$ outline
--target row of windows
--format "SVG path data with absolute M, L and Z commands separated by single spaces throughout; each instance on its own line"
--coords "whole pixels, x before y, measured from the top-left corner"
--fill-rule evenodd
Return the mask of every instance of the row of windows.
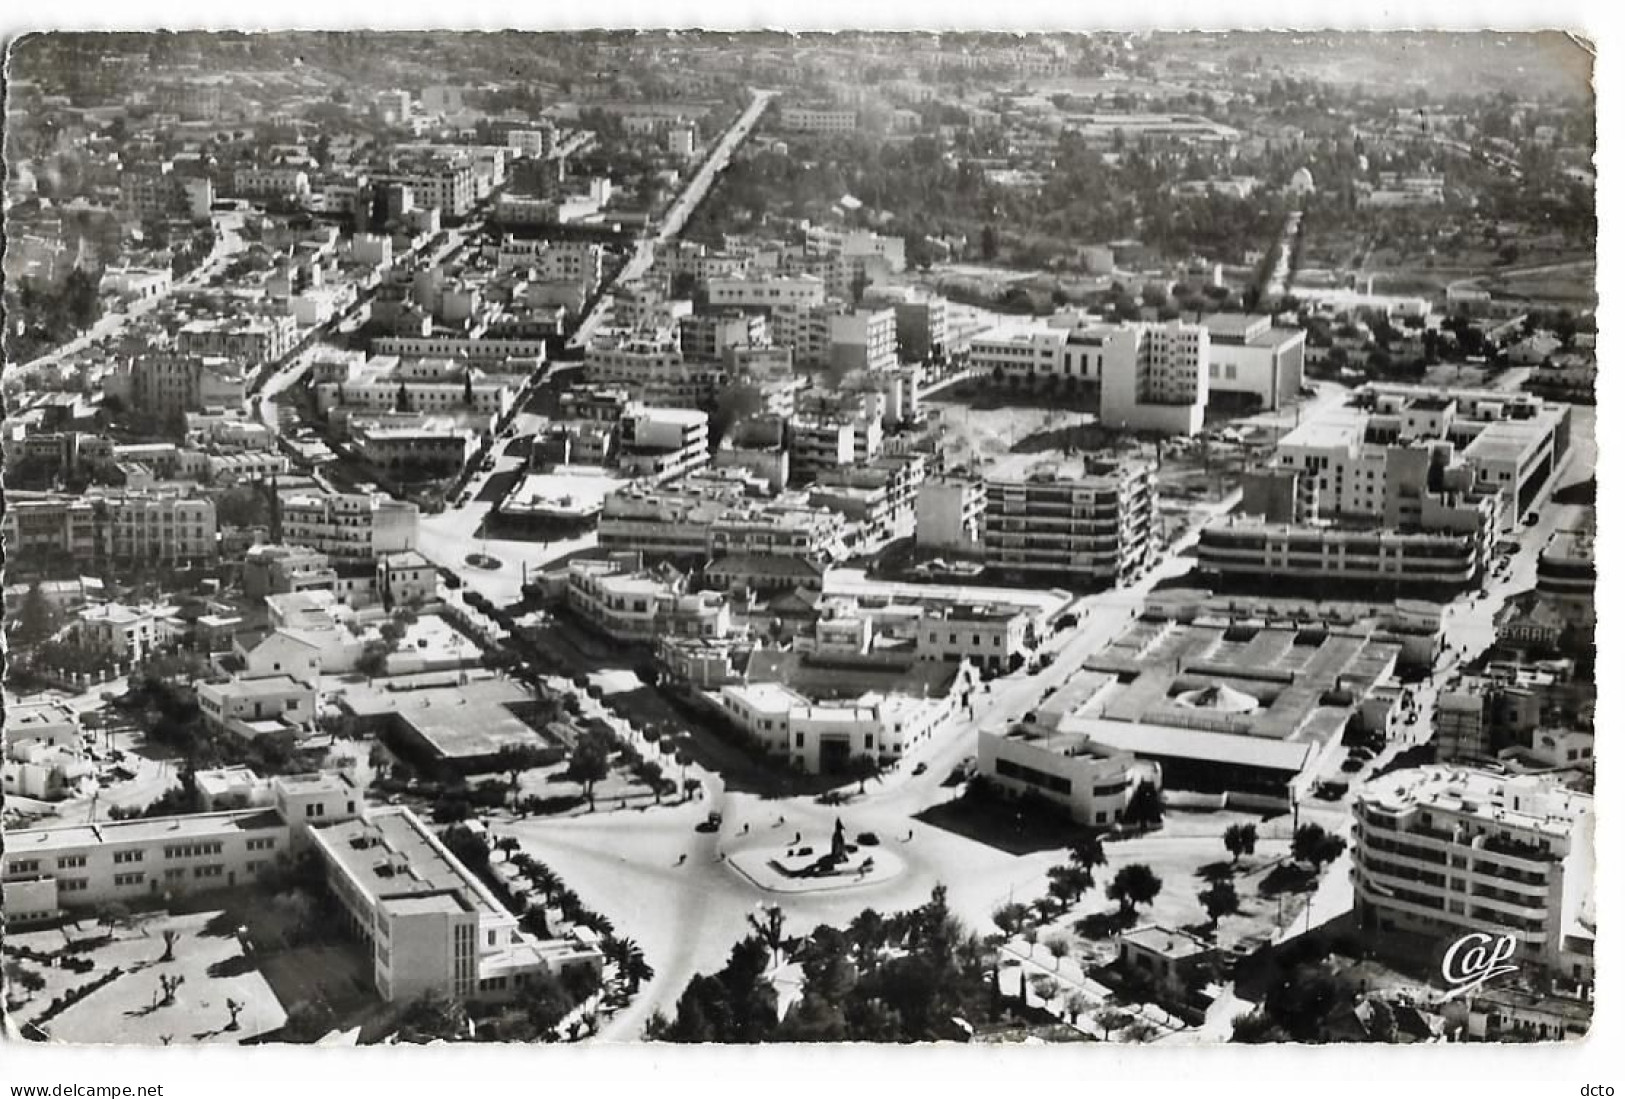
M 164 852 L 166 858 L 186 858 L 221 854 L 223 850 L 223 844 L 217 841 L 186 845 L 165 845 Z

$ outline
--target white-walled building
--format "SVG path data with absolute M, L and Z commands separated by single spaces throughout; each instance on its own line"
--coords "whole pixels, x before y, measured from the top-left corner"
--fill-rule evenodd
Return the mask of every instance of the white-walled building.
M 1433 766 L 1396 771 L 1366 785 L 1356 799 L 1353 862 L 1356 919 L 1378 944 L 1439 947 L 1469 932 L 1511 933 L 1517 945 L 1517 961 L 1538 965 L 1569 981 L 1593 981 L 1590 944 L 1594 936 L 1594 800 L 1543 775 L 1512 776 L 1469 768 Z
M 1155 763 L 1137 761 L 1131 752 L 1093 741 L 1086 733 L 1063 732 L 1021 723 L 1006 729 L 983 729 L 978 735 L 978 774 L 985 777 L 994 788 L 1012 799 L 1033 794 L 1066 809 L 1076 823 L 1096 828 L 1108 828 L 1120 822 L 1136 787 L 1143 781 L 1160 787 L 1160 770 Z
M 281 503 L 282 538 L 287 544 L 307 547 L 340 559 L 373 561 L 382 555 L 414 550 L 417 542 L 418 509 L 416 505 L 378 494 L 298 495 L 287 496 Z

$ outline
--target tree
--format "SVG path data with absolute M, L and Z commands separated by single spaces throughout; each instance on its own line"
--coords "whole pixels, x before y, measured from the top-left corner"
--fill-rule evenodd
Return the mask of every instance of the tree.
M 1062 864 L 1049 869 L 1048 876 L 1050 881 L 1049 892 L 1064 905 L 1070 905 L 1096 884 L 1092 872 L 1074 864 Z
M 1251 823 L 1235 823 L 1227 827 L 1223 836 L 1223 842 L 1226 849 L 1231 855 L 1233 862 L 1237 862 L 1244 855 L 1249 856 L 1254 853 L 1257 840 L 1257 827 Z
M 1063 934 L 1055 934 L 1044 940 L 1044 945 L 1058 961 L 1065 959 L 1072 952 L 1072 940 Z
M 390 646 L 378 641 L 369 641 L 364 645 L 362 653 L 356 663 L 356 670 L 370 680 L 387 674 L 388 658 L 392 650 Z
M 1346 845 L 1344 839 L 1327 832 L 1320 824 L 1309 822 L 1299 826 L 1294 834 L 1291 847 L 1292 858 L 1297 861 L 1310 863 L 1317 875 L 1325 863 L 1335 860 L 1342 852 Z
M 429 992 L 414 1001 L 402 1012 L 397 1024 L 397 1037 L 404 1042 L 422 1044 L 437 1040 L 454 1041 L 467 1038 L 469 1033 L 469 1019 L 466 1011 L 458 1000 L 444 993 Z
M 163 952 L 159 960 L 160 963 L 173 962 L 175 947 L 179 937 L 179 931 L 172 929 L 165 929 L 162 933 L 164 947 Z
M 786 919 L 783 909 L 777 905 L 769 905 L 748 916 L 748 922 L 752 930 L 769 950 L 771 960 L 775 962 L 779 959 L 780 952 L 785 942 L 785 931 Z
M 16 629 L 18 641 L 25 644 L 44 640 L 54 634 L 59 623 L 60 615 L 44 594 L 40 582 L 36 580 L 31 584 L 19 610 Z
M 1239 898 L 1233 884 L 1228 880 L 1221 879 L 1213 883 L 1205 890 L 1198 894 L 1198 900 L 1207 912 L 1210 920 L 1216 926 L 1224 916 L 1233 914 L 1239 910 L 1240 906 Z
M 865 754 L 857 757 L 851 764 L 852 772 L 857 776 L 859 787 L 859 793 L 863 793 L 867 782 L 875 778 L 880 774 L 881 768 L 877 760 L 871 755 Z
M 507 774 L 511 798 L 517 806 L 521 777 L 525 772 L 543 765 L 546 759 L 545 751 L 534 745 L 519 743 L 509 743 L 501 746 L 496 754 L 495 760 L 498 770 Z
M 1122 818 L 1125 823 L 1135 827 L 1148 828 L 1161 823 L 1163 811 L 1161 793 L 1151 782 L 1142 781 L 1137 785 L 1124 810 Z
M 444 845 L 454 857 L 472 872 L 479 873 L 489 866 L 490 846 L 484 837 L 466 825 L 458 824 L 448 829 L 442 837 Z
M 1080 991 L 1074 991 L 1069 993 L 1065 1001 L 1065 1011 L 1070 1022 L 1075 1025 L 1082 1014 L 1089 1009 L 1092 1003 L 1090 999 Z
M 1072 864 L 1092 873 L 1097 868 L 1105 865 L 1107 860 L 1102 841 L 1098 833 L 1090 832 L 1074 843 L 1070 849 L 1069 856 Z
M 1055 977 L 1047 974 L 1041 974 L 1032 979 L 1030 986 L 1034 994 L 1046 1005 L 1055 997 L 1059 990 L 1059 983 Z
M 1135 863 L 1124 866 L 1120 869 L 1106 890 L 1108 898 L 1117 902 L 1125 915 L 1135 910 L 1139 905 L 1151 903 L 1160 893 L 1163 883 L 1148 865 Z
M 595 784 L 608 776 L 608 754 L 599 741 L 591 737 L 581 737 L 571 755 L 565 776 L 567 780 L 581 784 L 583 795 L 587 798 L 590 808 L 595 808 L 594 791 Z
M 1018 933 L 1025 923 L 1027 916 L 1027 907 L 1022 904 L 1012 902 L 1001 906 L 994 911 L 992 917 L 994 924 L 1007 935 L 1014 935 Z
M 576 1003 L 558 977 L 549 971 L 529 976 L 522 987 L 519 1000 L 529 1022 L 540 1035 L 552 1035 L 559 1024 L 574 1010 Z

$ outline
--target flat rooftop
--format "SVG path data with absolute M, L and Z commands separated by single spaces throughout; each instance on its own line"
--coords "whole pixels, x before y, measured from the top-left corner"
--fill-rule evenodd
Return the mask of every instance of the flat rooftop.
M 533 696 L 522 687 L 506 679 L 492 677 L 461 683 L 410 688 L 399 679 L 346 684 L 343 705 L 358 716 L 371 717 L 392 714 L 411 728 L 440 756 L 450 759 L 483 757 L 495 754 L 503 745 L 515 743 L 541 745 L 545 739 L 513 711 L 513 704 L 533 701 Z
M 1069 719 L 1066 726 L 1069 730 L 1083 734 L 1096 743 L 1130 752 L 1138 756 L 1172 758 L 1217 764 L 1253 767 L 1295 775 L 1303 770 L 1317 746 L 1308 742 L 1274 740 L 1258 737 L 1152 724 L 1094 719 Z
M 1125 932 L 1120 938 L 1125 942 L 1131 942 L 1157 954 L 1167 957 L 1180 958 L 1202 955 L 1211 951 L 1213 947 L 1204 941 L 1184 932 L 1155 925 L 1150 925 Z
M 1505 462 L 1521 462 L 1524 456 L 1545 442 L 1554 429 L 1553 416 L 1538 415 L 1528 419 L 1504 419 L 1491 422 L 1463 449 L 1464 456 L 1471 460 Z
M 1430 766 L 1393 772 L 1367 784 L 1360 796 L 1363 802 L 1394 812 L 1420 805 L 1566 839 L 1571 834 L 1579 817 L 1594 814 L 1594 798 L 1539 775 L 1509 776 L 1470 767 Z
M 443 910 L 448 896 L 459 895 L 471 906 L 491 915 L 507 918 L 508 914 L 483 885 L 431 833 L 417 816 L 403 807 L 387 807 L 360 818 L 310 830 L 313 837 L 374 904 L 387 899 L 393 903 L 416 898 L 431 911 Z
M 287 827 L 280 815 L 270 809 L 251 809 L 121 821 L 112 821 L 7 831 L 5 853 L 8 858 L 26 858 L 37 853 L 50 853 L 96 845 L 186 841 L 214 838 L 226 833 L 259 831 Z
M 1018 454 L 1012 453 L 1001 456 L 982 472 L 987 482 L 1025 482 L 1029 484 L 1041 484 L 1049 482 L 1077 482 L 1115 488 L 1119 474 L 1139 469 L 1141 464 L 1131 460 L 1102 459 L 1086 456 L 1057 456 L 1051 453 Z
M 519 480 L 498 509 L 504 514 L 519 516 L 534 514 L 569 514 L 591 515 L 601 510 L 605 499 L 627 483 L 625 479 L 601 467 L 564 466 L 545 473 L 529 473 Z
M 1121 684 L 1099 710 L 1101 718 L 1117 723 L 1198 727 L 1263 740 L 1323 739 L 1350 717 L 1359 702 L 1393 668 L 1403 646 L 1374 627 L 1360 626 L 1333 630 L 1317 623 L 1297 626 L 1208 618 L 1186 624 L 1142 617 L 1084 663 L 1085 670 L 1114 678 Z

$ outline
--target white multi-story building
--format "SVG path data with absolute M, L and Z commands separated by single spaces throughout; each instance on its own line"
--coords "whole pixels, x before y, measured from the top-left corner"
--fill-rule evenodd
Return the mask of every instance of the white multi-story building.
M 375 988 L 386 1002 L 402 1004 L 428 993 L 474 1000 L 507 1000 L 520 993 L 528 980 L 579 966 L 599 971 L 602 952 L 568 940 L 540 940 L 519 929 L 518 920 L 412 811 L 401 806 L 366 810 L 360 791 L 345 776 L 312 773 L 273 779 L 271 807 L 13 831 L 9 834 L 3 867 L 4 907 L 8 922 L 23 924 L 54 919 L 109 903 L 165 902 L 189 895 L 245 887 L 299 850 L 314 851 L 350 932 L 362 941 Z
M 1430 766 L 1396 771 L 1366 785 L 1356 799 L 1352 873 L 1357 921 L 1378 945 L 1399 949 L 1410 945 L 1427 954 L 1468 933 L 1508 934 L 1514 939 L 1518 961 L 1537 965 L 1567 980 L 1588 983 L 1593 979 L 1590 944 L 1594 936 L 1594 800 L 1543 775 L 1514 776 L 1468 768 Z
M 282 315 L 193 321 L 183 326 L 176 335 L 176 349 L 182 355 L 205 357 L 221 357 L 250 366 L 257 366 L 280 359 L 291 351 L 297 337 L 296 321 L 290 316 Z
M 1083 732 L 1061 732 L 1020 723 L 1006 729 L 984 729 L 978 736 L 978 774 L 986 777 L 995 789 L 1012 798 L 1033 794 L 1066 809 L 1076 823 L 1105 829 L 1119 822 L 1139 782 L 1145 781 L 1160 786 L 1160 772 L 1155 763 L 1138 762 L 1130 751 L 1094 742 Z
M 986 487 L 980 478 L 965 476 L 927 478 L 921 485 L 916 500 L 916 544 L 922 551 L 975 552 L 980 550 L 987 500 Z
M 473 160 L 465 155 L 438 160 L 384 174 L 380 179 L 384 182 L 404 185 L 410 189 L 414 206 L 424 208 L 438 208 L 445 217 L 461 218 L 471 210 L 476 200 L 476 172 Z
M 603 633 L 619 641 L 653 642 L 666 637 L 718 639 L 728 636 L 731 620 L 727 599 L 715 592 L 685 593 L 681 576 L 665 576 L 643 569 L 635 555 L 616 554 L 609 560 L 574 561 L 569 564 L 564 590 L 566 603 L 572 611 Z
M 282 540 L 289 545 L 304 546 L 340 559 L 373 561 L 382 555 L 416 550 L 418 515 L 416 505 L 379 494 L 298 495 L 287 496 L 280 504 Z
M 657 483 L 681 477 L 704 466 L 709 461 L 708 440 L 708 415 L 701 410 L 680 408 L 649 408 L 635 403 L 622 415 L 618 429 L 617 464 L 622 471 L 635 478 L 645 478 Z
M 232 174 L 232 193 L 236 195 L 258 197 L 282 197 L 289 196 L 301 198 L 309 194 L 311 189 L 308 175 L 304 169 L 290 166 L 271 165 L 243 167 L 235 169 Z
M 857 127 L 857 111 L 851 109 L 833 108 L 783 107 L 780 116 L 781 127 L 789 131 L 825 134 L 840 134 L 856 132 Z
M 406 359 L 381 353 L 361 363 L 351 362 L 343 367 L 344 373 L 335 380 L 319 381 L 314 388 L 318 409 L 324 413 L 339 409 L 371 413 L 477 414 L 493 419 L 509 411 L 523 381 L 520 375 L 492 372 L 473 365 L 444 358 Z
M 958 709 L 954 690 L 935 698 L 871 691 L 849 700 L 815 701 L 776 681 L 723 686 L 715 698 L 725 716 L 772 754 L 809 773 L 840 773 L 864 757 L 883 765 L 894 763 L 928 742 Z
M 1268 315 L 1220 314 L 1205 318 L 1200 323 L 1209 332 L 1209 387 L 1211 392 L 1247 395 L 1257 400 L 1265 409 L 1274 410 L 1297 401 L 1302 386 L 1306 336 L 1303 329 L 1274 326 Z
M 990 568 L 1015 575 L 1116 582 L 1150 562 L 1155 546 L 1156 489 L 1154 473 L 1144 463 L 1085 460 L 1065 462 L 1036 460 L 1029 456 L 1013 456 L 985 474 L 987 501 L 985 516 L 985 560 Z
M 1100 422 L 1106 426 L 1175 435 L 1192 435 L 1202 430 L 1209 391 L 1209 340 L 1207 330 L 1197 325 L 1174 321 L 1164 324 L 1133 325 L 1075 331 L 1069 335 L 1067 346 L 1098 347 L 1102 349 Z
M 898 364 L 896 314 L 891 307 L 874 309 L 855 309 L 830 313 L 827 323 L 827 347 L 825 359 L 828 365 L 838 371 L 865 370 L 883 371 L 894 367 Z

